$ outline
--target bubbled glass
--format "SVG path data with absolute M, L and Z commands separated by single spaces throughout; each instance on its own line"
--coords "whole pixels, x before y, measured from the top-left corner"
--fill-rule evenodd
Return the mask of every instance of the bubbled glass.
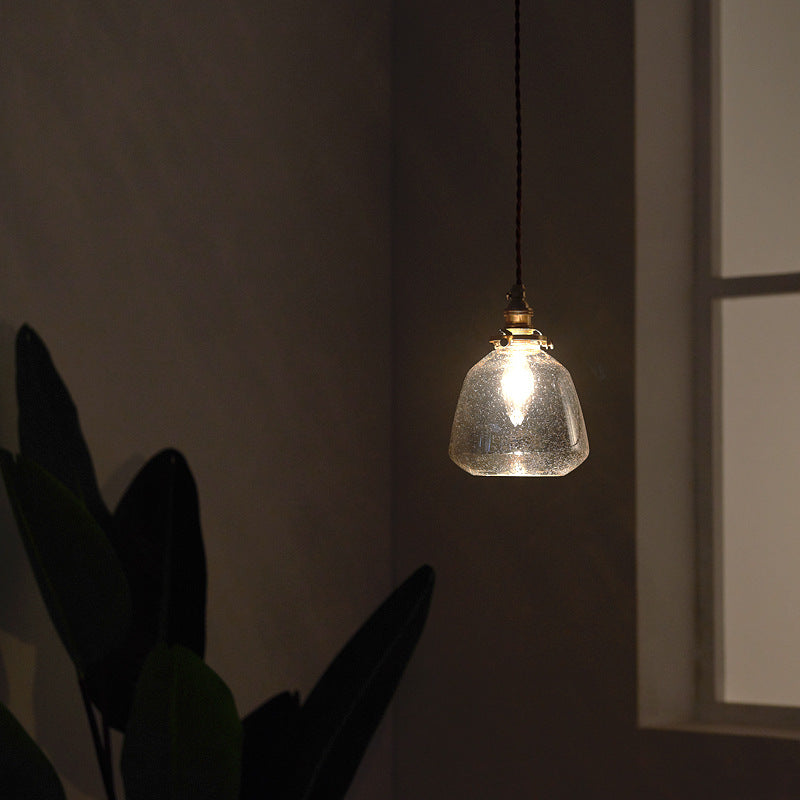
M 534 341 L 513 339 L 505 348 L 499 345 L 472 368 L 465 378 L 454 417 L 449 450 L 450 457 L 460 467 L 473 475 L 488 476 L 559 476 L 569 473 L 585 460 L 589 451 L 587 434 L 578 397 L 569 372 Z

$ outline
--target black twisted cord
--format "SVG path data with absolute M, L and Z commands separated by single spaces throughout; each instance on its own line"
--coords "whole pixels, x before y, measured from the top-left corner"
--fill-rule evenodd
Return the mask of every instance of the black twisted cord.
M 522 258 L 521 235 L 522 199 L 522 125 L 520 79 L 520 0 L 515 0 L 515 95 L 516 117 L 516 283 L 522 286 Z

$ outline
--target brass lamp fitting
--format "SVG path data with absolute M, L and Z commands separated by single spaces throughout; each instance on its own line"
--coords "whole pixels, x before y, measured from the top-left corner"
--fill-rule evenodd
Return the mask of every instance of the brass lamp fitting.
M 532 325 L 533 312 L 526 299 L 525 287 L 520 283 L 515 283 L 506 295 L 508 301 L 504 313 L 505 326 L 501 330 L 502 338 L 490 340 L 492 344 L 506 347 L 514 338 L 537 343 L 543 349 L 553 349 L 552 342 Z

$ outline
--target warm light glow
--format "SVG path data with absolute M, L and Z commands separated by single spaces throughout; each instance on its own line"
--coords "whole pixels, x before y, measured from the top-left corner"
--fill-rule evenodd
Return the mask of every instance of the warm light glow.
M 453 422 L 449 453 L 454 462 L 471 474 L 490 476 L 553 476 L 567 474 L 585 460 L 589 451 L 587 435 L 578 397 L 568 371 L 533 341 L 515 338 L 506 346 L 498 346 L 470 370 L 464 381 Z
M 532 401 L 536 385 L 535 379 L 523 351 L 518 350 L 512 354 L 504 370 L 501 382 L 501 389 L 507 412 L 510 420 L 515 427 L 521 425 L 527 414 Z

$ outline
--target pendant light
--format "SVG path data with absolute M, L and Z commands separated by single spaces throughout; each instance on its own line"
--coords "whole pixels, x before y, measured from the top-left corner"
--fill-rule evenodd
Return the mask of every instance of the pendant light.
M 495 348 L 469 371 L 464 381 L 453 421 L 449 452 L 451 459 L 460 467 L 473 475 L 486 476 L 559 476 L 569 473 L 585 460 L 589 451 L 587 434 L 578 397 L 569 372 L 547 352 L 553 344 L 532 325 L 532 310 L 528 304 L 522 278 L 521 235 L 522 143 L 520 76 L 520 0 L 515 0 L 515 86 L 517 157 L 516 168 L 516 281 L 508 293 L 501 336 L 490 342 Z

